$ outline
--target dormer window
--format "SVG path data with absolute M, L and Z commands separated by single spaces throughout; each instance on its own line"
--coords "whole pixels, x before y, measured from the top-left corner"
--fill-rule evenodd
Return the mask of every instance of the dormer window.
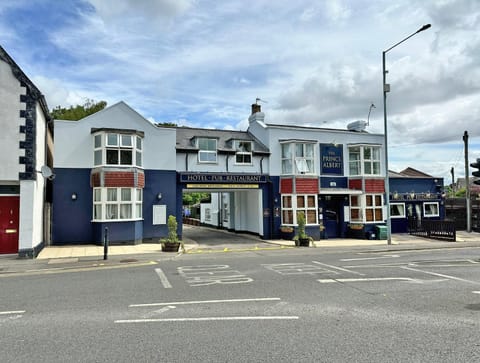
M 200 138 L 197 140 L 199 152 L 198 155 L 198 161 L 201 163 L 217 163 L 217 139 L 207 138 Z
M 235 140 L 234 144 L 236 153 L 235 159 L 235 163 L 238 164 L 246 164 L 251 165 L 252 163 L 252 152 L 253 148 L 252 143 L 251 141 Z

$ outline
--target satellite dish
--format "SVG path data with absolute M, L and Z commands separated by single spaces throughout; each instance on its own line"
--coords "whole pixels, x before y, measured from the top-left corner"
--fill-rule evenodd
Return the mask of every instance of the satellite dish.
M 52 171 L 49 167 L 45 165 L 41 167 L 41 171 L 40 172 L 44 178 L 46 178 L 50 180 L 53 180 L 55 177 L 55 173 L 54 175 Z

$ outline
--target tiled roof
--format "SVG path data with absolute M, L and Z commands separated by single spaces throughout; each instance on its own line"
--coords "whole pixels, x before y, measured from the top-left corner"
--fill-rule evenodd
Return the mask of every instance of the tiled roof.
M 192 128 L 186 127 L 176 127 L 176 150 L 193 151 L 198 150 L 198 149 L 194 142 L 195 138 L 204 138 L 202 137 L 214 138 L 218 140 L 217 147 L 218 151 L 229 152 L 234 152 L 232 140 L 238 140 L 253 141 L 253 153 L 260 153 L 269 154 L 268 148 L 260 142 L 252 135 L 245 131 L 218 130 L 216 129 Z

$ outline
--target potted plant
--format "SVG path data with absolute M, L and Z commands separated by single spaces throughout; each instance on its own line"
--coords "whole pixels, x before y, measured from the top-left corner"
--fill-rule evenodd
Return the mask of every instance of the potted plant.
M 310 241 L 314 241 L 311 237 L 306 234 L 305 229 L 306 221 L 304 212 L 299 212 L 297 215 L 298 232 L 296 236 L 294 237 L 295 245 L 298 246 L 308 247 L 310 245 Z
M 168 237 L 161 239 L 162 251 L 167 252 L 178 252 L 181 245 L 183 250 L 183 242 L 178 239 L 177 230 L 177 225 L 176 217 L 172 215 L 169 215 L 167 223 L 168 229 Z

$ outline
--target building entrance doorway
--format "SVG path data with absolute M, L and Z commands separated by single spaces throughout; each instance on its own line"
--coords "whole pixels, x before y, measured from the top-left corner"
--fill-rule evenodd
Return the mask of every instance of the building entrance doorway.
M 324 209 L 323 215 L 326 233 L 328 238 L 336 238 L 341 237 L 342 226 L 344 218 L 343 214 L 344 198 L 343 196 L 337 196 L 325 196 Z
M 226 230 L 234 232 L 246 232 L 263 237 L 262 189 L 237 190 L 219 189 L 183 189 L 184 195 L 194 192 L 208 195 L 208 197 L 204 198 L 193 205 L 183 205 L 184 224 L 198 224 Z M 183 200 L 189 199 L 184 197 Z
M 19 196 L 0 196 L 0 254 L 9 254 L 18 252 L 19 224 Z

